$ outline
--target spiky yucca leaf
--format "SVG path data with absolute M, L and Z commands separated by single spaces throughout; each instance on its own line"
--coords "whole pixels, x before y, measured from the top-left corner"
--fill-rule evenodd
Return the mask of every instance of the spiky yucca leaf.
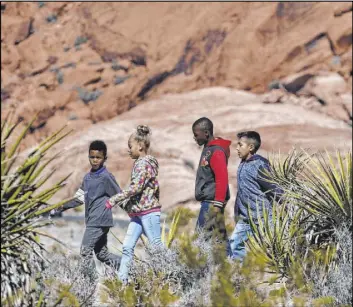
M 304 150 L 299 151 L 292 151 L 286 161 L 291 161 L 290 163 L 282 162 L 280 157 L 274 157 L 271 162 L 272 168 L 269 181 L 279 184 L 285 190 L 287 198 L 291 200 L 297 206 L 305 210 L 307 214 L 307 219 L 302 221 L 305 225 L 306 233 L 315 233 L 312 239 L 318 244 L 325 243 L 330 243 L 334 238 L 330 235 L 343 224 L 352 230 L 352 151 L 343 154 L 337 151 L 335 155 L 328 152 L 324 154 L 320 153 L 310 154 Z M 287 165 L 293 165 L 290 169 Z M 289 170 L 285 172 L 282 170 Z
M 253 235 L 249 237 L 248 245 L 252 252 L 263 259 L 271 270 L 284 276 L 288 276 L 288 269 L 296 250 L 296 239 L 300 232 L 300 226 L 299 222 L 302 211 L 300 210 L 295 214 L 294 218 L 291 218 L 288 208 L 289 204 L 284 203 L 280 204 L 275 203 L 270 211 L 262 207 L 263 219 L 258 219 L 258 223 L 256 225 L 248 208 L 248 213 L 250 217 L 250 224 Z M 260 204 L 257 204 L 257 211 L 259 216 L 260 210 Z
M 49 172 L 49 175 L 42 175 L 48 164 L 55 156 L 45 161 L 47 151 L 54 145 L 71 132 L 62 129 L 46 139 L 27 156 L 22 163 L 15 167 L 19 146 L 26 135 L 35 118 L 23 129 L 17 138 L 13 134 L 19 123 L 13 124 L 9 115 L 1 125 L 1 253 L 1 273 L 2 277 L 1 288 L 2 304 L 12 306 L 24 306 L 34 303 L 26 301 L 26 296 L 31 290 L 31 277 L 33 266 L 42 267 L 44 259 L 42 253 L 43 247 L 39 242 L 37 229 L 48 224 L 48 221 L 40 221 L 41 215 L 63 204 L 67 200 L 51 205 L 47 203 L 54 194 L 63 187 L 68 176 L 45 190 L 39 190 L 54 172 Z
M 335 235 L 335 230 L 343 226 L 352 230 L 352 155 L 350 151 L 343 155 L 338 151 L 335 156 L 327 152 L 323 154 L 309 154 L 305 150 L 292 151 L 284 162 L 279 156 L 272 159 L 272 170 L 267 174 L 270 182 L 280 184 L 285 191 L 286 196 L 285 203 L 280 206 L 283 210 L 273 210 L 272 220 L 273 228 L 269 227 L 269 219 L 267 215 L 256 225 L 251 221 L 254 236 L 249 239 L 249 245 L 252 251 L 262 255 L 269 265 L 287 276 L 293 273 L 293 267 L 299 267 L 305 271 L 319 262 L 326 274 L 335 266 L 335 262 L 340 251 Z
M 294 147 L 283 160 L 280 153 L 276 155 L 277 154 L 272 154 L 269 158 L 271 165 L 271 172 L 267 178 L 270 182 L 275 183 L 284 188 L 288 190 L 294 190 L 298 184 L 298 179 L 301 173 L 310 157 L 307 151 L 303 150 L 299 150 Z
M 298 204 L 313 215 L 322 217 L 320 219 L 325 219 L 330 223 L 332 227 L 340 227 L 342 223 L 352 224 L 352 152 L 347 152 L 344 156 L 337 150 L 335 157 L 326 151 L 326 155 L 320 153 L 314 157 L 310 157 L 310 162 L 307 166 L 303 175 L 303 179 L 300 183 L 300 193 L 293 194 L 298 201 Z M 333 160 L 336 159 L 336 164 Z
M 174 240 L 175 239 L 178 228 L 181 213 L 181 209 L 179 209 L 173 216 L 173 218 L 169 228 L 168 236 L 166 236 L 166 227 L 165 220 L 162 229 L 162 234 L 161 239 L 164 244 L 167 248 L 169 248 Z
M 169 228 L 168 235 L 166 231 L 167 226 L 166 224 L 166 220 L 164 220 L 161 231 L 161 240 L 165 247 L 169 248 L 174 240 L 178 229 L 179 221 L 181 213 L 181 208 L 174 213 L 172 221 L 170 225 L 169 224 Z M 146 247 L 148 246 L 148 242 L 147 238 L 143 235 L 142 234 L 141 238 L 144 245 Z

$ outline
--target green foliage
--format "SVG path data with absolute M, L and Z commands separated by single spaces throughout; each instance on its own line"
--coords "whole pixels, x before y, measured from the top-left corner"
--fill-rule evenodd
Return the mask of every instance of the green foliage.
M 302 226 L 311 233 L 311 240 L 318 244 L 324 244 L 333 240 L 331 236 L 332 232 L 343 224 L 352 227 L 352 154 L 351 150 L 344 154 L 337 151 L 335 155 L 329 153 L 310 155 L 303 150 L 301 152 L 293 151 L 282 165 L 279 158 L 274 158 L 272 162 L 273 166 L 273 170 L 271 174 L 271 181 L 278 184 L 284 188 L 288 198 L 307 213 L 309 218 L 302 222 L 307 224 Z M 288 159 L 291 163 L 285 163 Z
M 233 306 L 237 305 L 237 300 L 235 296 L 235 289 L 232 283 L 232 275 L 237 273 L 234 267 L 225 261 L 223 261 L 220 267 L 212 281 L 211 294 L 211 301 L 213 306 Z
M 183 227 L 189 225 L 191 219 L 196 217 L 196 214 L 191 209 L 182 207 L 180 207 L 172 211 L 168 214 L 167 221 L 169 223 L 173 221 L 175 216 L 178 214 L 179 216 L 178 229 L 176 230 L 180 230 Z
M 53 174 L 55 170 L 46 175 L 42 175 L 43 171 L 47 169 L 49 163 L 57 157 L 55 156 L 43 161 L 49 149 L 63 138 L 71 131 L 65 132 L 64 127 L 43 141 L 19 164 L 15 166 L 18 150 L 21 143 L 35 119 L 35 117 L 16 138 L 14 134 L 19 123 L 15 124 L 11 123 L 11 119 L 8 117 L 2 122 L 1 129 L 1 244 L 1 273 L 2 277 L 1 286 L 2 303 L 14 306 L 25 306 L 24 298 L 31 290 L 31 276 L 34 264 L 39 267 L 43 265 L 42 246 L 39 242 L 38 235 L 42 234 L 38 229 L 48 224 L 48 222 L 40 222 L 39 219 L 41 215 L 61 205 L 63 202 L 48 206 L 48 202 L 53 195 L 64 186 L 64 182 L 68 177 L 64 178 L 49 188 L 42 189 L 43 186 Z
M 178 210 L 177 210 L 173 216 L 170 226 L 170 229 L 168 233 L 168 237 L 166 234 L 166 222 L 165 220 L 162 227 L 161 238 L 161 239 L 165 246 L 168 248 L 170 247 L 172 243 L 175 238 L 178 229 L 181 213 L 184 211 L 180 209 Z
M 180 261 L 185 264 L 188 268 L 196 270 L 196 269 L 201 268 L 206 266 L 207 262 L 207 256 L 202 254 L 201 253 L 199 248 L 193 244 L 193 240 L 197 237 L 195 235 L 191 237 L 187 235 L 182 235 L 179 241 L 178 242 L 178 246 L 180 253 Z
M 312 303 L 312 306 L 315 307 L 331 307 L 335 306 L 335 299 L 332 297 L 319 297 L 321 298 L 314 299 Z
M 81 305 L 80 304 L 76 296 L 70 291 L 72 286 L 72 284 L 60 284 L 59 287 L 59 296 L 57 300 L 54 305 L 54 306 L 58 306 L 58 305 L 62 306 L 73 307 L 78 307 Z
M 179 298 L 171 292 L 168 285 L 164 281 L 165 276 L 162 274 L 155 275 L 151 269 L 146 276 L 138 276 L 134 281 L 134 283 L 123 286 L 121 282 L 115 278 L 106 279 L 103 283 L 104 287 L 100 292 L 100 299 L 102 303 L 114 306 L 118 305 L 127 306 L 169 306 Z
M 269 269 L 288 278 L 286 283 L 289 288 L 300 292 L 304 296 L 312 292 L 313 287 L 318 284 L 324 285 L 337 266 L 338 261 L 343 261 L 341 256 L 343 252 L 339 243 L 343 240 L 338 238 L 338 229 L 346 227 L 352 236 L 352 155 L 350 151 L 343 155 L 338 152 L 334 156 L 329 153 L 310 155 L 304 150 L 299 151 L 293 150 L 283 162 L 279 157 L 272 158 L 273 171 L 268 174 L 271 182 L 280 185 L 286 192 L 285 199 L 282 204 L 275 204 L 269 213 L 258 205 L 258 211 L 264 211 L 264 219 L 259 221 L 258 226 L 251 220 L 251 225 L 253 236 L 249 239 L 248 244 L 251 251 L 261 258 Z M 300 306 L 304 304 L 301 297 L 297 297 L 293 299 L 294 305 Z M 309 277 L 312 270 L 317 270 L 315 283 L 312 283 Z
M 270 214 L 265 208 L 261 208 L 265 219 L 258 219 L 258 225 L 254 223 L 249 210 L 250 223 L 253 234 L 249 239 L 248 243 L 251 250 L 259 256 L 257 257 L 262 257 L 272 271 L 280 273 L 283 276 L 288 276 L 288 272 L 289 264 L 293 261 L 296 250 L 296 240 L 300 234 L 299 219 L 302 211 L 298 210 L 296 214 L 292 219 L 290 216 L 290 212 L 285 204 L 280 205 L 274 204 Z M 260 211 L 258 204 L 258 215 Z

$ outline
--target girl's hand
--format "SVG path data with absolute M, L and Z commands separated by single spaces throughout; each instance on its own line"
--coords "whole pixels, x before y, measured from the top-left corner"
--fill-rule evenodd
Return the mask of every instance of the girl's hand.
M 107 200 L 106 204 L 105 205 L 107 209 L 111 209 L 112 208 L 112 204 L 111 204 L 110 200 Z

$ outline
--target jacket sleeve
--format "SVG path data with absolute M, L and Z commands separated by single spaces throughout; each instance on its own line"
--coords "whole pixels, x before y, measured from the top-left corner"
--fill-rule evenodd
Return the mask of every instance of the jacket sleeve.
M 219 150 L 216 150 L 213 154 L 210 160 L 210 165 L 215 175 L 215 195 L 214 204 L 215 206 L 224 207 L 224 204 L 228 187 L 228 173 L 227 166 L 226 157 L 223 151 Z
M 113 196 L 109 199 L 109 203 L 113 206 L 118 205 L 124 209 L 127 204 L 126 200 L 127 200 L 133 196 L 140 194 L 152 176 L 152 168 L 150 164 L 142 160 L 140 163 L 135 165 L 132 173 L 131 182 L 128 188 Z
M 83 182 L 80 187 L 76 192 L 73 200 L 72 200 L 68 202 L 63 205 L 60 211 L 66 211 L 66 210 L 80 206 L 84 204 L 84 187 Z
M 109 174 L 106 178 L 106 191 L 109 197 L 111 197 L 121 192 L 122 191 L 114 176 L 111 174 Z
M 280 203 L 283 201 L 284 192 L 282 188 L 274 183 L 270 182 L 269 172 L 272 170 L 270 168 L 267 164 L 266 166 L 262 166 L 259 168 L 258 175 L 258 182 L 266 195 L 270 200 L 274 200 Z

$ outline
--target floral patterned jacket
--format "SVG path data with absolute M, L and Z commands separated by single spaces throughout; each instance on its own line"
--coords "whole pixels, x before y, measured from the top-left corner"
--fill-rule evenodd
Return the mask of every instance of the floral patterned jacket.
M 131 216 L 137 216 L 146 214 L 152 212 L 160 211 L 161 206 L 159 202 L 159 185 L 157 177 L 158 175 L 158 162 L 151 154 L 137 159 L 134 164 L 131 175 L 131 182 L 128 188 L 110 198 L 107 203 L 107 208 L 118 205 L 123 209 Z

